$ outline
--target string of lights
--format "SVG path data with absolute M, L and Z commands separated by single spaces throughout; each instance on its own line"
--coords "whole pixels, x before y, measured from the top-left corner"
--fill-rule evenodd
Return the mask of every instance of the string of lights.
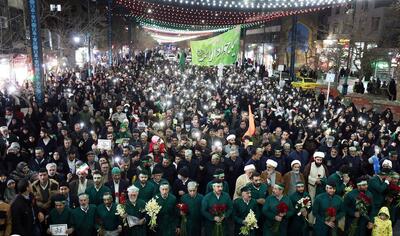
M 347 3 L 353 0 L 252 0 L 234 1 L 212 0 L 161 0 L 167 4 L 171 4 L 195 7 L 208 7 L 226 9 L 237 9 L 266 10 L 289 9 L 298 8 L 321 7 L 325 7 L 334 4 L 342 4 Z
M 210 29 L 210 26 L 215 26 L 218 28 L 237 25 L 244 25 L 254 23 L 256 24 L 272 20 L 277 18 L 295 14 L 304 14 L 322 10 L 324 7 L 317 7 L 305 9 L 292 9 L 267 12 L 237 11 L 224 11 L 188 8 L 148 2 L 141 0 L 118 0 L 115 2 L 130 11 L 129 16 L 131 17 L 135 17 L 141 21 L 145 21 L 149 23 L 158 25 L 162 23 L 164 27 L 181 28 L 189 28 L 192 26 L 206 26 L 202 29 Z

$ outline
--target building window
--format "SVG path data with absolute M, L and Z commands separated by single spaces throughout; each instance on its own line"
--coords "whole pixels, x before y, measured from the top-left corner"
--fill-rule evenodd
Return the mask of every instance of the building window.
M 363 1 L 361 7 L 361 9 L 365 11 L 368 10 L 368 1 Z
M 371 31 L 377 31 L 379 29 L 380 21 L 380 17 L 372 17 L 371 24 Z

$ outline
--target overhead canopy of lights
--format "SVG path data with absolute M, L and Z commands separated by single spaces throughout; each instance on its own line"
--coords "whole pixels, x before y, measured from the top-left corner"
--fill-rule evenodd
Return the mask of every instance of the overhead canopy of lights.
M 134 17 L 152 36 L 157 35 L 161 42 L 168 37 L 192 38 L 194 36 L 203 36 L 207 32 L 210 34 L 216 32 L 224 31 L 237 25 L 241 25 L 246 28 L 267 22 L 281 17 L 299 14 L 305 14 L 315 12 L 336 5 L 347 4 L 353 0 L 235 0 L 161 0 L 116 0 L 114 4 L 127 10 L 125 16 L 130 17 Z M 177 31 L 185 31 L 185 34 Z M 169 35 L 164 34 L 169 33 Z

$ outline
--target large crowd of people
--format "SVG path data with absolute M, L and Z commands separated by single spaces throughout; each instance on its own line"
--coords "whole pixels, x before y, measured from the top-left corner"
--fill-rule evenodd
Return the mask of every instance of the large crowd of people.
M 144 60 L 126 61 L 112 68 L 96 67 L 91 76 L 86 78 L 73 71 L 48 75 L 43 104 L 36 103 L 30 84 L 20 89 L 18 94 L 1 93 L 0 108 L 0 235 L 54 235 L 58 233 L 81 236 L 104 235 L 110 236 L 179 235 L 283 235 L 369 235 L 390 236 L 399 214 L 399 183 L 400 123 L 394 119 L 390 109 L 380 112 L 355 107 L 351 102 L 340 97 L 330 97 L 326 103 L 326 95 L 314 90 L 300 90 L 276 79 L 250 74 L 238 66 L 225 67 L 222 77 L 218 77 L 217 68 L 202 68 L 188 65 L 181 67 L 171 61 L 147 58 Z M 252 218 L 256 219 L 258 228 L 249 227 Z

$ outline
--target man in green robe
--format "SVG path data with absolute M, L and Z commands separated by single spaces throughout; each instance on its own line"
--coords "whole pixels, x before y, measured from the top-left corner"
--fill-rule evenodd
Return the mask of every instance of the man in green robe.
M 103 204 L 97 206 L 97 211 L 96 213 L 100 228 L 100 235 L 105 234 L 103 235 L 112 236 L 118 236 L 122 231 L 122 223 L 121 219 L 119 215 L 116 215 L 117 211 L 116 210 L 116 205 L 113 201 L 112 193 L 108 192 L 103 195 Z
M 346 165 L 344 165 L 340 167 L 339 171 L 337 171 L 329 176 L 327 180 L 328 182 L 330 181 L 334 181 L 336 184 L 336 194 L 340 196 L 343 196 L 345 193 L 345 188 L 350 179 L 349 175 L 350 171 L 349 167 Z
M 153 194 L 155 195 L 159 193 L 160 193 L 160 187 L 161 183 L 167 181 L 167 180 L 163 178 L 163 172 L 160 168 L 156 167 L 152 169 L 152 178 L 148 181 L 154 185 L 154 192 Z
M 216 182 L 220 182 L 220 180 L 223 184 L 223 192 L 225 192 L 229 194 L 229 185 L 225 179 L 225 175 L 223 170 L 221 169 L 216 169 L 216 170 L 213 176 L 214 176 L 215 179 L 211 181 L 207 184 L 206 191 L 206 193 L 209 193 L 213 191 L 213 184 Z
M 107 186 L 103 185 L 102 180 L 102 176 L 100 172 L 98 171 L 94 171 L 92 175 L 93 175 L 93 179 L 94 185 L 86 189 L 85 193 L 88 194 L 90 203 L 93 204 L 95 204 L 97 206 L 103 203 L 103 195 L 108 192 L 112 192 L 111 191 Z
M 147 179 L 149 179 L 149 175 L 147 171 L 142 171 L 139 175 L 139 176 L 138 180 L 133 185 L 139 189 L 139 194 L 138 198 L 146 202 L 147 202 L 153 197 L 155 190 L 155 186 Z
M 299 180 L 296 184 L 296 192 L 290 195 L 289 197 L 295 209 L 295 213 L 291 219 L 289 219 L 289 222 L 288 235 L 292 235 L 305 236 L 309 235 L 308 224 L 307 220 L 308 216 L 308 215 L 311 211 L 311 198 L 308 192 L 305 191 L 305 186 L 304 182 L 300 181 Z M 308 198 L 310 206 L 309 208 L 302 208 L 300 204 L 298 202 L 303 198 L 302 202 L 307 199 Z
M 368 191 L 372 193 L 373 198 L 372 209 L 372 216 L 376 217 L 380 209 L 383 205 L 385 200 L 385 191 L 386 191 L 391 180 L 391 178 L 388 173 L 384 172 L 380 172 L 379 174 L 372 177 L 368 182 Z
M 314 227 L 314 236 L 326 236 L 333 232 L 337 232 L 338 228 L 338 221 L 343 217 L 345 213 L 343 205 L 343 201 L 342 198 L 335 194 L 336 189 L 335 182 L 332 181 L 327 183 L 326 187 L 326 192 L 319 195 L 314 200 L 312 212 L 314 216 L 316 221 Z M 328 217 L 327 212 L 327 208 L 331 208 L 335 209 L 336 214 L 332 217 Z
M 245 219 L 251 210 L 253 211 L 257 220 L 259 219 L 260 211 L 258 206 L 256 200 L 252 198 L 251 193 L 250 187 L 249 186 L 245 186 L 241 188 L 241 197 L 234 200 L 233 205 L 233 217 L 235 225 L 234 235 L 236 236 L 240 236 L 241 228 L 245 223 Z M 256 234 L 256 230 L 251 230 L 249 235 L 251 236 L 255 236 Z
M 64 196 L 60 194 L 57 195 L 53 197 L 54 203 L 55 208 L 50 211 L 47 221 L 49 226 L 51 225 L 58 224 L 67 224 L 67 229 L 66 233 L 69 235 L 73 233 L 74 229 L 73 228 L 73 217 L 71 209 L 68 207 L 66 207 L 66 200 Z M 51 233 L 50 228 L 46 231 L 49 235 Z
M 360 236 L 367 235 L 367 227 L 372 230 L 373 222 L 373 216 L 371 215 L 372 209 L 371 211 L 372 198 L 372 194 L 368 190 L 368 185 L 367 178 L 361 177 L 357 181 L 357 189 L 354 189 L 345 195 L 344 200 L 344 206 L 346 215 L 345 218 L 345 232 L 350 232 L 351 225 L 357 221 L 357 228 L 355 232 L 354 236 Z M 367 207 L 367 215 L 362 215 L 360 211 L 356 207 L 357 200 L 359 199 L 360 193 L 364 194 L 370 199 L 370 203 Z
M 80 207 L 76 208 L 72 210 L 74 221 L 74 231 L 78 233 L 76 234 L 88 236 L 93 236 L 97 234 L 97 226 L 95 222 L 96 218 L 96 205 L 92 204 L 89 204 L 89 198 L 88 194 L 79 194 L 79 201 Z
M 251 193 L 252 198 L 256 200 L 259 210 L 260 213 L 262 212 L 263 205 L 265 204 L 265 201 L 268 195 L 268 186 L 264 183 L 263 182 L 261 178 L 261 174 L 258 172 L 253 172 L 253 174 L 251 178 L 250 177 L 251 182 L 246 186 L 249 186 Z M 256 234 L 257 235 L 259 236 L 263 234 L 262 231 L 263 226 L 262 228 L 261 222 L 265 222 L 264 221 L 265 216 L 263 214 L 260 214 L 259 218 L 259 227 Z
M 145 208 L 146 202 L 138 198 L 139 193 L 140 189 L 133 185 L 127 189 L 128 193 L 128 201 L 126 202 L 125 209 L 127 216 L 128 228 L 127 232 L 127 236 L 146 236 L 146 222 L 148 222 L 148 216 L 146 215 Z
M 251 181 L 252 182 L 247 185 L 249 188 L 251 192 L 251 197 L 256 200 L 260 210 L 260 212 L 262 208 L 268 195 L 268 186 L 262 182 L 261 176 L 259 172 L 253 172 L 253 174 L 251 178 L 250 177 Z
M 182 196 L 181 201 L 183 203 L 187 205 L 188 207 L 188 212 L 186 216 L 187 221 L 186 226 L 186 231 L 188 236 L 199 236 L 201 235 L 202 223 L 201 206 L 203 198 L 203 195 L 199 194 L 198 191 L 198 185 L 197 183 L 192 181 L 188 183 L 188 193 Z M 182 231 L 182 224 L 180 230 Z
M 176 206 L 177 204 L 176 197 L 170 193 L 170 187 L 168 182 L 162 182 L 160 188 L 160 193 L 155 195 L 154 198 L 161 207 L 160 211 L 157 218 L 157 223 L 158 225 L 156 231 L 156 235 L 161 236 L 175 236 L 177 231 L 177 227 L 178 211 Z
M 284 188 L 284 184 L 280 183 L 276 183 L 273 187 L 272 191 L 272 195 L 268 196 L 261 212 L 266 216 L 266 220 L 264 221 L 264 225 L 263 236 L 287 236 L 288 220 L 294 213 L 294 208 L 291 201 L 289 197 L 283 195 Z M 289 210 L 286 212 L 278 212 L 277 206 L 280 204 L 282 205 L 285 204 Z
M 223 191 L 223 185 L 221 181 L 216 181 L 212 186 L 214 191 L 209 193 L 203 198 L 201 209 L 202 214 L 205 219 L 205 235 L 213 236 L 214 227 L 221 227 L 225 235 L 228 235 L 228 230 L 229 226 L 226 225 L 226 221 L 231 215 L 233 210 L 233 206 L 232 201 L 228 193 Z M 210 212 L 212 212 L 213 207 L 218 206 L 222 206 L 223 204 L 227 209 L 220 215 L 214 215 Z
M 389 210 L 390 215 L 390 219 L 392 222 L 393 227 L 396 223 L 398 219 L 399 215 L 399 208 L 397 205 L 398 196 L 395 196 L 396 193 L 392 191 L 388 190 L 386 195 L 387 201 L 387 206 Z M 399 186 L 399 182 L 400 176 L 399 174 L 395 172 L 391 172 L 391 180 L 390 185 L 397 186 Z

